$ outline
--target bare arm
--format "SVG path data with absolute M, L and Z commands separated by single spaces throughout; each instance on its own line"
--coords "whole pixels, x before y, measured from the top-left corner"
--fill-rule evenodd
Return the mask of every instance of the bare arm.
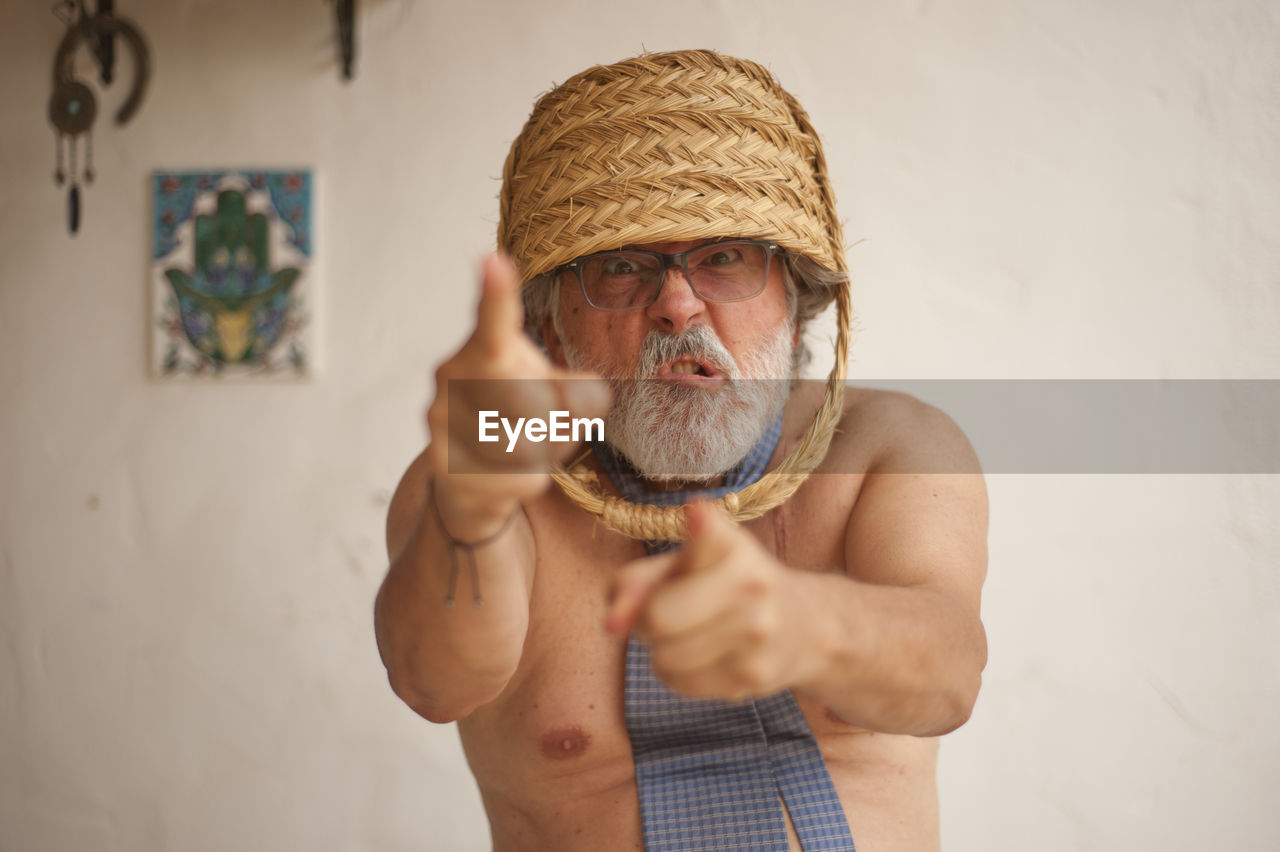
M 391 565 L 375 602 L 375 630 L 380 652 L 394 692 L 419 714 L 435 722 L 455 721 L 500 694 L 518 665 L 528 621 L 528 600 L 533 578 L 533 538 L 523 511 L 516 507 L 514 519 L 500 527 L 496 538 L 468 553 L 453 546 L 438 522 L 446 515 L 428 502 L 437 499 L 439 487 L 429 488 L 431 469 L 425 451 L 408 469 L 397 490 L 388 516 L 387 541 Z M 478 588 L 473 587 L 470 557 L 474 557 Z
M 979 616 L 980 588 L 985 575 L 987 510 L 984 484 L 967 440 L 944 414 L 901 396 L 882 400 L 882 450 L 862 486 L 846 529 L 846 576 L 790 569 L 777 562 L 754 538 L 705 505 L 689 509 L 690 543 L 680 552 L 637 561 L 619 573 L 618 590 L 610 616 L 610 629 L 620 634 L 633 627 L 650 642 L 654 669 L 671 688 L 688 694 L 736 698 L 790 688 L 824 703 L 849 723 L 877 731 L 927 736 L 944 733 L 964 723 L 972 709 L 986 655 L 985 635 Z
M 491 258 L 486 264 L 476 331 L 463 347 L 436 371 L 436 396 L 427 413 L 433 440 L 403 476 L 388 513 L 387 540 L 390 568 L 375 602 L 375 629 L 379 650 L 394 691 L 415 711 L 434 722 L 454 721 L 500 695 L 519 664 L 526 631 L 535 560 L 533 535 L 521 505 L 543 493 L 551 482 L 547 472 L 557 453 L 550 444 L 525 443 L 509 454 L 500 445 L 477 442 L 477 413 L 482 407 L 515 416 L 544 415 L 551 409 L 564 408 L 590 415 L 607 408 L 607 389 L 553 367 L 521 332 L 522 315 L 516 271 L 502 258 Z M 460 548 L 455 542 L 484 543 Z
M 819 611 L 826 617 L 818 625 L 827 666 L 816 679 L 799 687 L 821 700 L 849 723 L 887 732 L 935 736 L 960 726 L 968 719 L 977 696 L 987 653 L 985 631 L 980 619 L 980 597 L 987 566 L 988 507 L 984 480 L 967 439 L 946 415 L 912 399 L 895 395 L 882 398 L 889 435 L 865 479 L 847 526 L 846 563 L 849 579 L 818 575 L 832 604 Z

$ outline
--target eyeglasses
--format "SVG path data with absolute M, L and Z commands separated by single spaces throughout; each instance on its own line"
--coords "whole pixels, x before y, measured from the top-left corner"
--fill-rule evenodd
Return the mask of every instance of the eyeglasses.
M 777 244 L 766 240 L 734 239 L 705 244 L 677 254 L 637 250 L 606 251 L 583 256 L 564 265 L 560 271 L 573 270 L 579 281 L 585 299 L 594 308 L 605 311 L 624 311 L 647 307 L 656 301 L 665 282 L 668 268 L 679 267 L 696 295 L 706 302 L 729 302 L 750 299 L 762 293 L 768 281 L 772 256 L 782 251 Z

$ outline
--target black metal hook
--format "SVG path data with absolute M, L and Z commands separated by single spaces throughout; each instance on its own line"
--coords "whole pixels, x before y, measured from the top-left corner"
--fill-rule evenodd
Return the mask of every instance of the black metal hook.
M 335 9 L 343 79 L 352 80 L 354 72 L 355 46 L 355 0 L 335 0 Z
M 112 83 L 114 76 L 115 54 L 115 38 L 113 33 L 106 32 L 97 36 L 93 41 L 93 51 L 98 61 L 100 74 L 100 81 L 104 86 L 108 86 Z M 114 0 L 97 0 L 97 15 L 114 15 Z

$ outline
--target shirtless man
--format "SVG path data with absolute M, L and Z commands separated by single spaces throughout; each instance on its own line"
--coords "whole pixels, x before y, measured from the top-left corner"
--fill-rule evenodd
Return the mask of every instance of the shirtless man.
M 828 195 L 818 238 L 796 232 L 785 200 L 765 210 L 779 225 L 679 207 L 679 174 L 658 198 L 628 182 L 624 189 L 663 214 L 663 223 L 628 229 L 636 214 L 556 230 L 542 241 L 522 239 L 520 221 L 544 228 L 557 209 L 520 185 L 536 168 L 529 155 L 555 126 L 594 115 L 596 93 L 641 77 L 694 99 L 699 113 L 715 112 L 687 81 L 738 93 L 760 82 L 800 118 L 796 138 L 811 146 L 806 117 L 758 66 L 705 52 L 653 55 L 586 72 L 545 97 L 513 148 L 504 181 L 501 243 L 515 258 L 497 255 L 485 261 L 475 333 L 437 372 L 437 395 L 429 410 L 430 444 L 407 470 L 390 508 L 387 535 L 391 566 L 376 603 L 377 642 L 393 689 L 414 711 L 435 722 L 455 722 L 485 804 L 495 850 L 605 850 L 645 848 L 636 767 L 624 717 L 624 672 L 628 633 L 648 644 L 653 673 L 674 693 L 731 703 L 790 691 L 812 731 L 859 852 L 920 852 L 939 848 L 935 739 L 966 722 L 976 699 L 987 647 L 978 609 L 986 565 L 987 496 L 969 444 L 947 416 L 906 396 L 849 388 L 826 457 L 790 498 L 758 518 L 737 525 L 716 505 L 694 501 L 685 508 L 688 536 L 682 549 L 647 556 L 643 543 L 612 531 L 551 483 L 551 465 L 580 459 L 606 494 L 618 493 L 606 467 L 582 447 L 548 442 L 477 442 L 478 412 L 493 409 L 511 420 L 561 410 L 605 420 L 605 438 L 653 493 L 713 487 L 765 434 L 781 408 L 782 430 L 768 467 L 778 466 L 810 428 L 825 396 L 821 385 L 778 383 L 751 400 L 751 379 L 791 376 L 804 322 L 817 308 L 804 294 L 842 277 L 839 232 Z M 656 119 L 645 126 L 615 121 L 628 152 L 655 133 L 679 134 Z M 696 419 L 680 407 L 690 393 L 735 396 L 738 407 L 701 409 Z M 828 192 L 820 148 L 808 149 L 807 184 Z M 716 290 L 725 267 L 773 257 L 735 278 L 737 289 Z M 702 176 L 728 168 L 688 154 Z M 617 168 L 601 170 L 600 184 L 617 194 Z M 605 208 L 583 189 L 574 209 Z M 786 809 L 788 848 L 803 848 Z M 659 253 L 656 273 L 636 276 L 651 254 Z M 669 150 L 707 150 L 661 137 Z M 589 163 L 586 148 L 556 155 Z M 766 171 L 786 157 L 759 153 Z M 749 153 L 746 133 L 733 146 Z

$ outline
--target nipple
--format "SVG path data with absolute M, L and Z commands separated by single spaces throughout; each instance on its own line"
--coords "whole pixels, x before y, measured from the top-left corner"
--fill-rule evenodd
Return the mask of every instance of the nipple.
M 541 741 L 541 749 L 544 755 L 550 759 L 561 760 L 573 758 L 583 754 L 590 744 L 590 735 L 580 727 L 576 726 L 553 729 L 542 736 Z

